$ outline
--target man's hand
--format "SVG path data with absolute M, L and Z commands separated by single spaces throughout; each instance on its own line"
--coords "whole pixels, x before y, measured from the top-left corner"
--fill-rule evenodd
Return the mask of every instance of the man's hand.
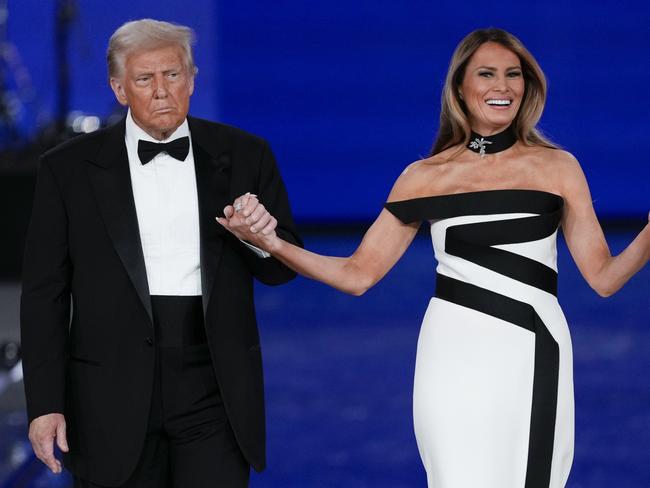
M 31 422 L 29 428 L 29 439 L 32 445 L 35 455 L 55 474 L 61 473 L 62 469 L 62 464 L 54 455 L 54 443 L 55 439 L 60 450 L 67 453 L 69 450 L 66 437 L 66 424 L 64 416 L 58 413 L 54 413 L 38 417 Z
M 224 208 L 224 212 L 225 218 L 221 217 L 215 217 L 218 222 L 237 237 L 242 240 L 247 241 L 256 246 L 271 253 L 278 238 L 275 232 L 277 221 L 265 208 L 258 200 L 255 194 L 246 193 L 234 200 L 233 204 Z

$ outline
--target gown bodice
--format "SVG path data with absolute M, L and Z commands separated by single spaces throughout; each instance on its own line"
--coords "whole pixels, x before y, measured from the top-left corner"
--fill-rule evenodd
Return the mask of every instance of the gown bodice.
M 386 208 L 404 223 L 426 220 L 431 223 L 431 233 L 439 274 L 481 286 L 480 276 L 512 279 L 557 296 L 557 264 L 556 235 L 561 218 L 564 200 L 558 195 L 542 191 L 513 189 L 515 190 L 491 190 L 425 197 L 387 203 Z M 495 284 L 490 280 L 487 287 L 493 289 Z

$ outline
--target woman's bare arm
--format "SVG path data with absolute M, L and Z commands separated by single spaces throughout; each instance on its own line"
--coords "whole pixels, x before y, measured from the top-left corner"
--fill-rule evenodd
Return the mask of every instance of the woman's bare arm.
M 593 289 L 600 295 L 604 297 L 610 296 L 616 292 L 638 271 L 650 260 L 650 227 L 648 223 L 627 248 L 617 256 L 612 256 L 601 227 L 596 216 L 587 182 L 578 162 L 569 153 L 564 153 L 561 165 L 563 193 L 565 205 L 562 223 L 564 235 L 570 251 L 582 275 Z
M 344 258 L 324 256 L 302 249 L 278 238 L 274 239 L 267 250 L 278 259 L 302 275 L 322 282 L 344 292 L 359 296 L 379 281 L 394 265 L 407 249 L 417 232 L 418 225 L 404 225 L 387 210 L 383 210 L 366 233 L 360 245 L 352 255 Z
M 227 218 L 217 218 L 217 221 L 236 236 L 270 253 L 277 259 L 304 276 L 324 283 L 346 293 L 357 295 L 361 295 L 381 279 L 396 263 L 411 243 L 417 232 L 420 223 L 404 224 L 384 208 L 366 233 L 356 251 L 350 257 L 335 257 L 319 255 L 288 243 L 277 236 L 273 230 L 272 222 L 263 213 L 263 206 L 257 204 L 255 196 L 242 196 L 245 200 L 242 211 L 236 214 L 231 205 L 223 210 Z M 409 191 L 409 179 L 405 172 L 397 181 L 389 197 L 389 201 L 405 199 Z M 257 229 L 254 224 L 259 221 Z

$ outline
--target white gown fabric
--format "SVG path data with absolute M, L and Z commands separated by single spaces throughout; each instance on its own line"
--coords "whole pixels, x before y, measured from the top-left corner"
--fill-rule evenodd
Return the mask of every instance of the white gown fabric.
M 532 190 L 492 190 L 421 198 L 385 204 L 387 209 L 405 223 L 421 220 L 430 220 L 433 245 L 438 263 L 436 292 L 427 309 L 418 340 L 414 393 L 414 421 L 416 437 L 430 488 L 564 488 L 573 459 L 574 414 L 571 341 L 567 324 L 557 300 L 556 236 L 563 205 L 563 198 L 550 193 Z

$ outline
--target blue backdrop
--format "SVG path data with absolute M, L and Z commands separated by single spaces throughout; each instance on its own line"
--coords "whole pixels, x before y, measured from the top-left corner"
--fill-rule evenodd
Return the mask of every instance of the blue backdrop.
M 395 178 L 407 164 L 427 154 L 436 131 L 441 87 L 451 53 L 461 38 L 476 27 L 499 26 L 516 34 L 537 58 L 549 78 L 549 98 L 541 126 L 548 135 L 579 158 L 588 177 L 598 214 L 607 217 L 642 217 L 649 208 L 650 99 L 646 96 L 650 65 L 650 6 L 644 2 L 615 2 L 567 1 L 526 2 L 507 0 L 494 5 L 484 2 L 357 0 L 353 2 L 305 2 L 301 0 L 259 0 L 171 2 L 135 0 L 79 1 L 79 15 L 73 27 L 70 50 L 73 72 L 72 108 L 106 115 L 114 105 L 106 81 L 104 53 L 109 34 L 123 21 L 147 16 L 180 22 L 194 27 L 198 33 L 197 60 L 200 70 L 191 112 L 239 126 L 269 139 L 279 159 L 297 217 L 309 221 L 364 221 L 376 216 Z M 32 78 L 39 107 L 46 112 L 53 110 L 55 65 L 52 55 L 53 1 L 10 0 L 9 39 L 16 45 Z M 34 126 L 36 109 L 28 109 L 23 121 L 28 129 Z

